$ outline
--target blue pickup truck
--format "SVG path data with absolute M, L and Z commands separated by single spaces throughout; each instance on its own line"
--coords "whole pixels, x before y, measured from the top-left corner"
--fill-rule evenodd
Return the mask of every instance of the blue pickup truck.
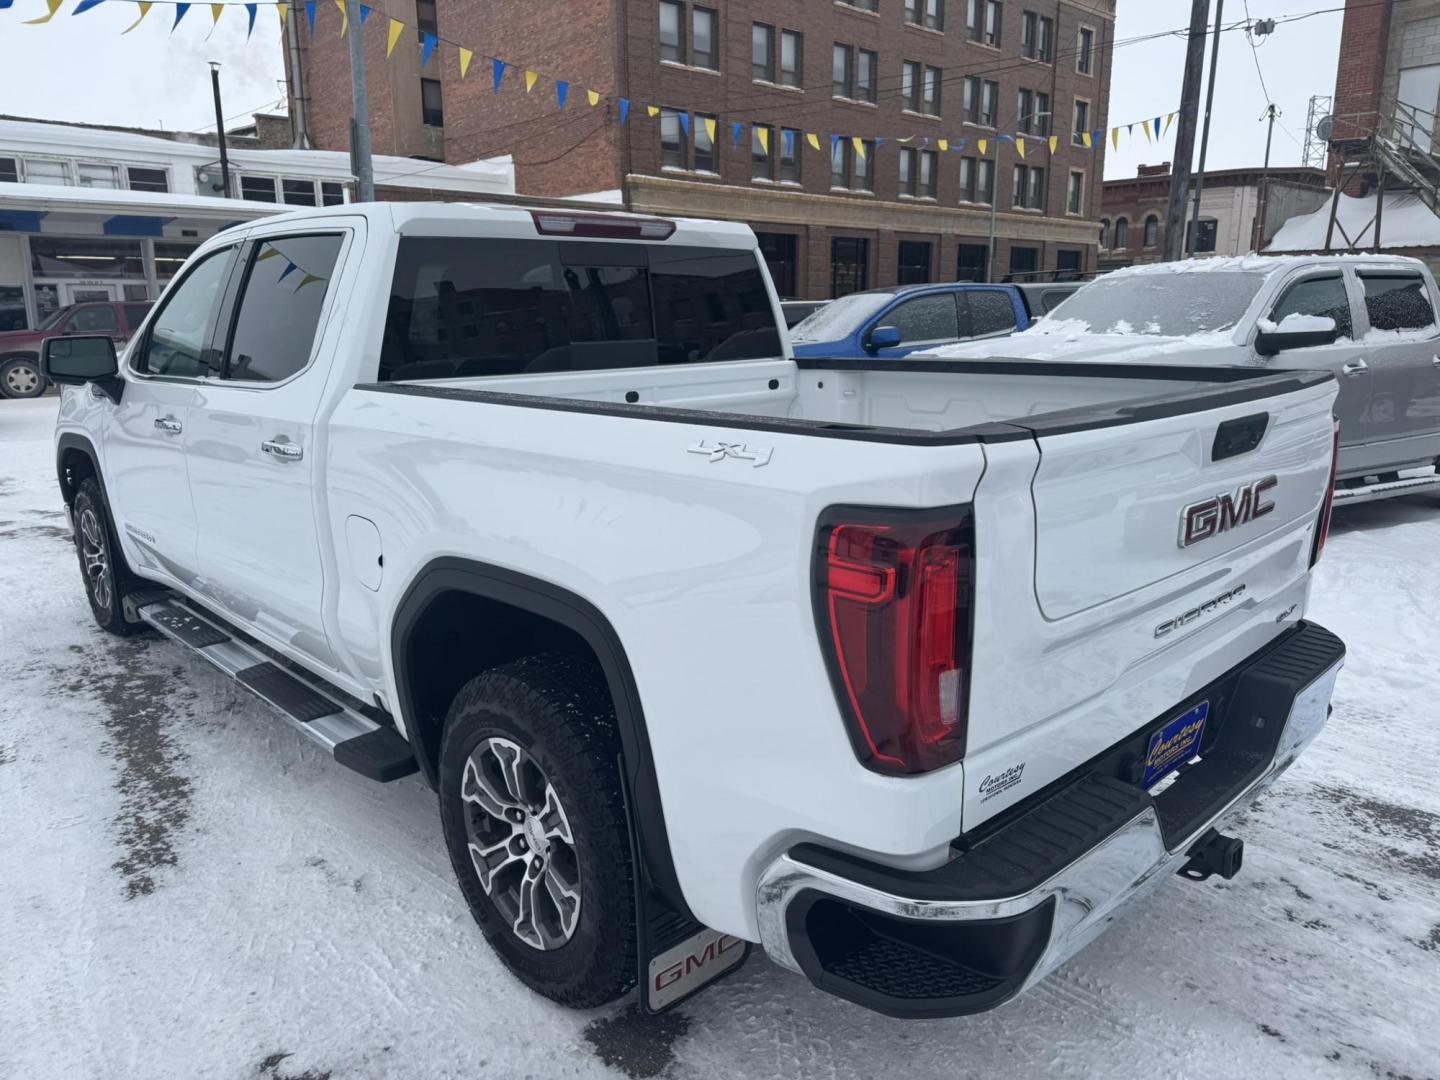
M 889 287 L 848 294 L 820 308 L 788 330 L 795 355 L 834 358 L 894 358 L 942 344 L 1007 335 L 1026 328 L 1079 287 L 1079 282 L 1012 285 L 957 283 Z

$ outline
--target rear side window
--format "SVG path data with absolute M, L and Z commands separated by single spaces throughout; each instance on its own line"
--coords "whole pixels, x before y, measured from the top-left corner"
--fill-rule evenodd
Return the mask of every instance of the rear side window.
M 1288 315 L 1297 314 L 1327 317 L 1334 319 L 1340 338 L 1353 338 L 1349 301 L 1341 275 L 1324 277 L 1301 280 L 1286 290 L 1271 313 L 1270 320 L 1278 324 Z
M 1431 326 L 1435 323 L 1435 317 L 1422 275 L 1414 273 L 1362 273 L 1360 277 L 1364 288 L 1367 313 L 1371 328 L 1379 330 L 1398 330 L 1419 329 Z
M 955 296 L 952 292 L 922 296 L 903 302 L 879 318 L 877 325 L 893 326 L 900 330 L 902 344 L 908 344 L 956 339 L 959 335 Z
M 158 315 L 151 325 L 138 367 L 149 374 L 176 377 L 196 377 L 211 374 L 206 348 L 214 314 L 230 267 L 234 248 L 225 248 L 205 256 L 190 269 L 182 281 L 168 294 Z
M 343 238 L 336 234 L 265 238 L 253 246 L 228 351 L 224 377 L 235 381 L 279 382 L 306 368 L 312 351 L 322 308 Z
M 1007 333 L 1016 330 L 1016 320 L 1014 307 L 1008 294 L 1000 290 L 988 289 L 970 289 L 962 294 L 968 302 L 971 335 L 978 336 Z
M 385 381 L 605 369 L 660 364 L 779 356 L 782 349 L 764 280 L 753 252 L 606 242 L 415 237 L 401 239 L 381 354 L 378 379 Z
M 77 307 L 66 329 L 71 332 L 94 333 L 114 332 L 118 330 L 118 321 L 114 307 L 107 305 Z

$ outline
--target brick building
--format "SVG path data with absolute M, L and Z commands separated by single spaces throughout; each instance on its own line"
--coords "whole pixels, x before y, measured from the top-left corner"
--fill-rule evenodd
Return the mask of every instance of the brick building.
M 1287 218 L 1314 210 L 1326 203 L 1325 173 L 1317 167 L 1272 167 L 1266 176 L 1262 195 L 1261 169 L 1207 170 L 1202 191 L 1195 254 L 1200 255 L 1241 255 L 1263 247 Z M 1103 181 L 1099 265 L 1106 270 L 1137 264 L 1162 261 L 1165 247 L 1165 220 L 1170 182 L 1170 162 L 1152 166 L 1140 166 L 1136 177 Z M 1257 230 L 1257 212 L 1263 213 L 1266 222 Z
M 513 153 L 519 192 L 554 198 L 600 192 L 635 211 L 743 220 L 756 229 L 782 294 L 818 298 L 891 283 L 984 277 L 994 205 L 994 277 L 1094 271 L 1105 138 L 1086 149 L 1079 133 L 1106 126 L 1114 31 L 1114 0 L 603 0 L 564 6 L 514 0 L 479 3 L 394 0 L 383 11 L 407 24 L 404 41 L 387 62 L 385 28 L 366 28 L 366 62 L 375 152 L 455 162 Z M 345 149 L 350 115 L 348 53 L 333 28 L 318 27 L 312 40 L 302 19 L 299 23 L 302 78 L 310 139 L 321 149 Z M 526 68 L 568 79 L 574 89 L 563 112 L 548 81 L 527 95 L 520 74 Z M 485 53 L 497 53 L 513 65 L 501 93 L 494 94 Z M 422 68 L 420 43 L 427 30 L 442 40 L 437 55 Z M 462 80 L 453 43 L 474 49 L 477 59 Z M 1025 158 L 996 134 L 1029 133 Z M 622 97 L 636 103 L 622 126 L 615 101 Z M 587 105 L 583 87 L 607 95 L 597 108 Z M 1059 140 L 1053 156 L 1044 143 L 1052 132 Z

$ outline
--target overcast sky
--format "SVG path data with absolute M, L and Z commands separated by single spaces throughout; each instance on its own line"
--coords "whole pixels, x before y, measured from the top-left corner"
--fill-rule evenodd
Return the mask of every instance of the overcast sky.
M 133 3 L 110 0 L 79 16 L 71 16 L 76 0 L 68 0 L 51 23 L 33 27 L 19 24 L 46 11 L 45 0 L 14 0 L 13 7 L 0 12 L 0 112 L 37 117 L 183 129 L 214 128 L 207 60 L 220 60 L 226 118 L 239 118 L 281 100 L 283 72 L 277 16 L 273 8 L 260 8 L 253 39 L 246 43 L 244 7 L 228 8 L 213 29 L 208 3 L 195 3 L 172 35 L 173 6 L 157 3 L 143 23 L 126 37 L 119 34 L 138 13 Z M 1187 26 L 1189 0 L 1119 0 L 1110 118 L 1112 125 L 1138 121 L 1179 107 L 1184 49 L 1183 35 L 1125 44 L 1128 39 Z M 1333 92 L 1342 14 L 1335 12 L 1279 25 L 1255 50 L 1269 92 L 1283 114 L 1275 130 L 1272 164 L 1298 165 L 1309 96 Z M 1213 169 L 1259 165 L 1264 152 L 1266 101 L 1245 32 L 1223 32 L 1208 161 Z M 1243 21 L 1248 10 L 1255 18 L 1277 18 L 1340 5 L 1343 0 L 1225 0 L 1224 23 Z M 1138 164 L 1169 160 L 1175 132 L 1173 125 L 1164 146 L 1148 146 L 1137 130 L 1133 142 L 1123 134 L 1119 150 L 1107 153 L 1107 178 L 1132 176 Z M 321 21 L 336 18 L 332 4 L 321 7 Z

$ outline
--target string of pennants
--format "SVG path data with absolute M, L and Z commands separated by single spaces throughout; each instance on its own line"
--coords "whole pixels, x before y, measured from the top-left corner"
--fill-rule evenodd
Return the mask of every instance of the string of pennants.
M 1054 154 L 1061 140 L 1059 134 L 1037 135 L 1010 133 L 952 139 L 916 135 L 886 139 L 782 129 L 783 155 L 793 156 L 795 136 L 802 135 L 811 149 L 822 150 L 822 139 L 828 140 L 832 157 L 843 143 L 849 142 L 856 154 L 865 158 L 869 144 L 877 151 L 890 140 L 901 146 L 961 151 L 972 145 L 984 157 L 992 145 L 1013 144 L 1019 157 L 1025 158 L 1032 142 Z M 289 0 L 260 0 L 256 2 L 195 4 L 184 0 L 76 0 L 71 15 L 80 15 L 103 5 L 134 4 L 139 15 L 120 33 L 127 34 L 136 29 L 156 5 L 173 7 L 172 34 L 193 6 L 209 7 L 213 30 L 228 7 L 244 8 L 247 19 L 247 41 L 253 32 L 260 7 L 273 7 L 283 28 L 290 14 Z M 499 57 L 485 54 L 423 30 L 420 37 L 421 67 L 428 67 L 442 44 L 455 51 L 461 80 L 466 78 L 476 57 L 489 64 L 493 91 L 498 94 L 515 65 Z M 665 113 L 676 117 L 688 140 L 691 134 L 691 115 L 654 104 L 639 103 L 590 88 L 575 88 L 582 91 L 590 107 L 614 103 L 622 127 L 636 110 L 653 120 Z M 1173 111 L 1145 119 L 1113 126 L 1107 129 L 1113 149 L 1118 150 L 1122 133 L 1133 141 L 1136 127 L 1151 145 L 1165 139 L 1177 114 Z M 528 68 L 518 67 L 527 95 L 543 80 L 553 86 L 558 110 L 564 110 L 569 106 L 572 83 Z M 740 147 L 746 128 L 751 126 L 764 154 L 771 154 L 769 127 L 726 120 L 733 146 Z M 409 25 L 387 14 L 386 57 L 390 58 Z M 1103 148 L 1107 130 L 1102 127 L 1079 132 L 1079 144 L 1088 150 Z M 47 13 L 24 21 L 26 25 L 47 24 L 57 15 L 67 0 L 45 0 Z M 311 35 L 315 33 L 320 0 L 304 0 L 303 7 Z M 716 117 L 700 117 L 712 146 L 717 143 L 722 124 Z M 348 34 L 349 18 L 347 0 L 330 0 L 339 12 L 339 35 Z M 376 8 L 362 2 L 357 8 L 362 26 L 377 12 Z M 0 0 L 0 12 L 13 6 L 16 0 Z

